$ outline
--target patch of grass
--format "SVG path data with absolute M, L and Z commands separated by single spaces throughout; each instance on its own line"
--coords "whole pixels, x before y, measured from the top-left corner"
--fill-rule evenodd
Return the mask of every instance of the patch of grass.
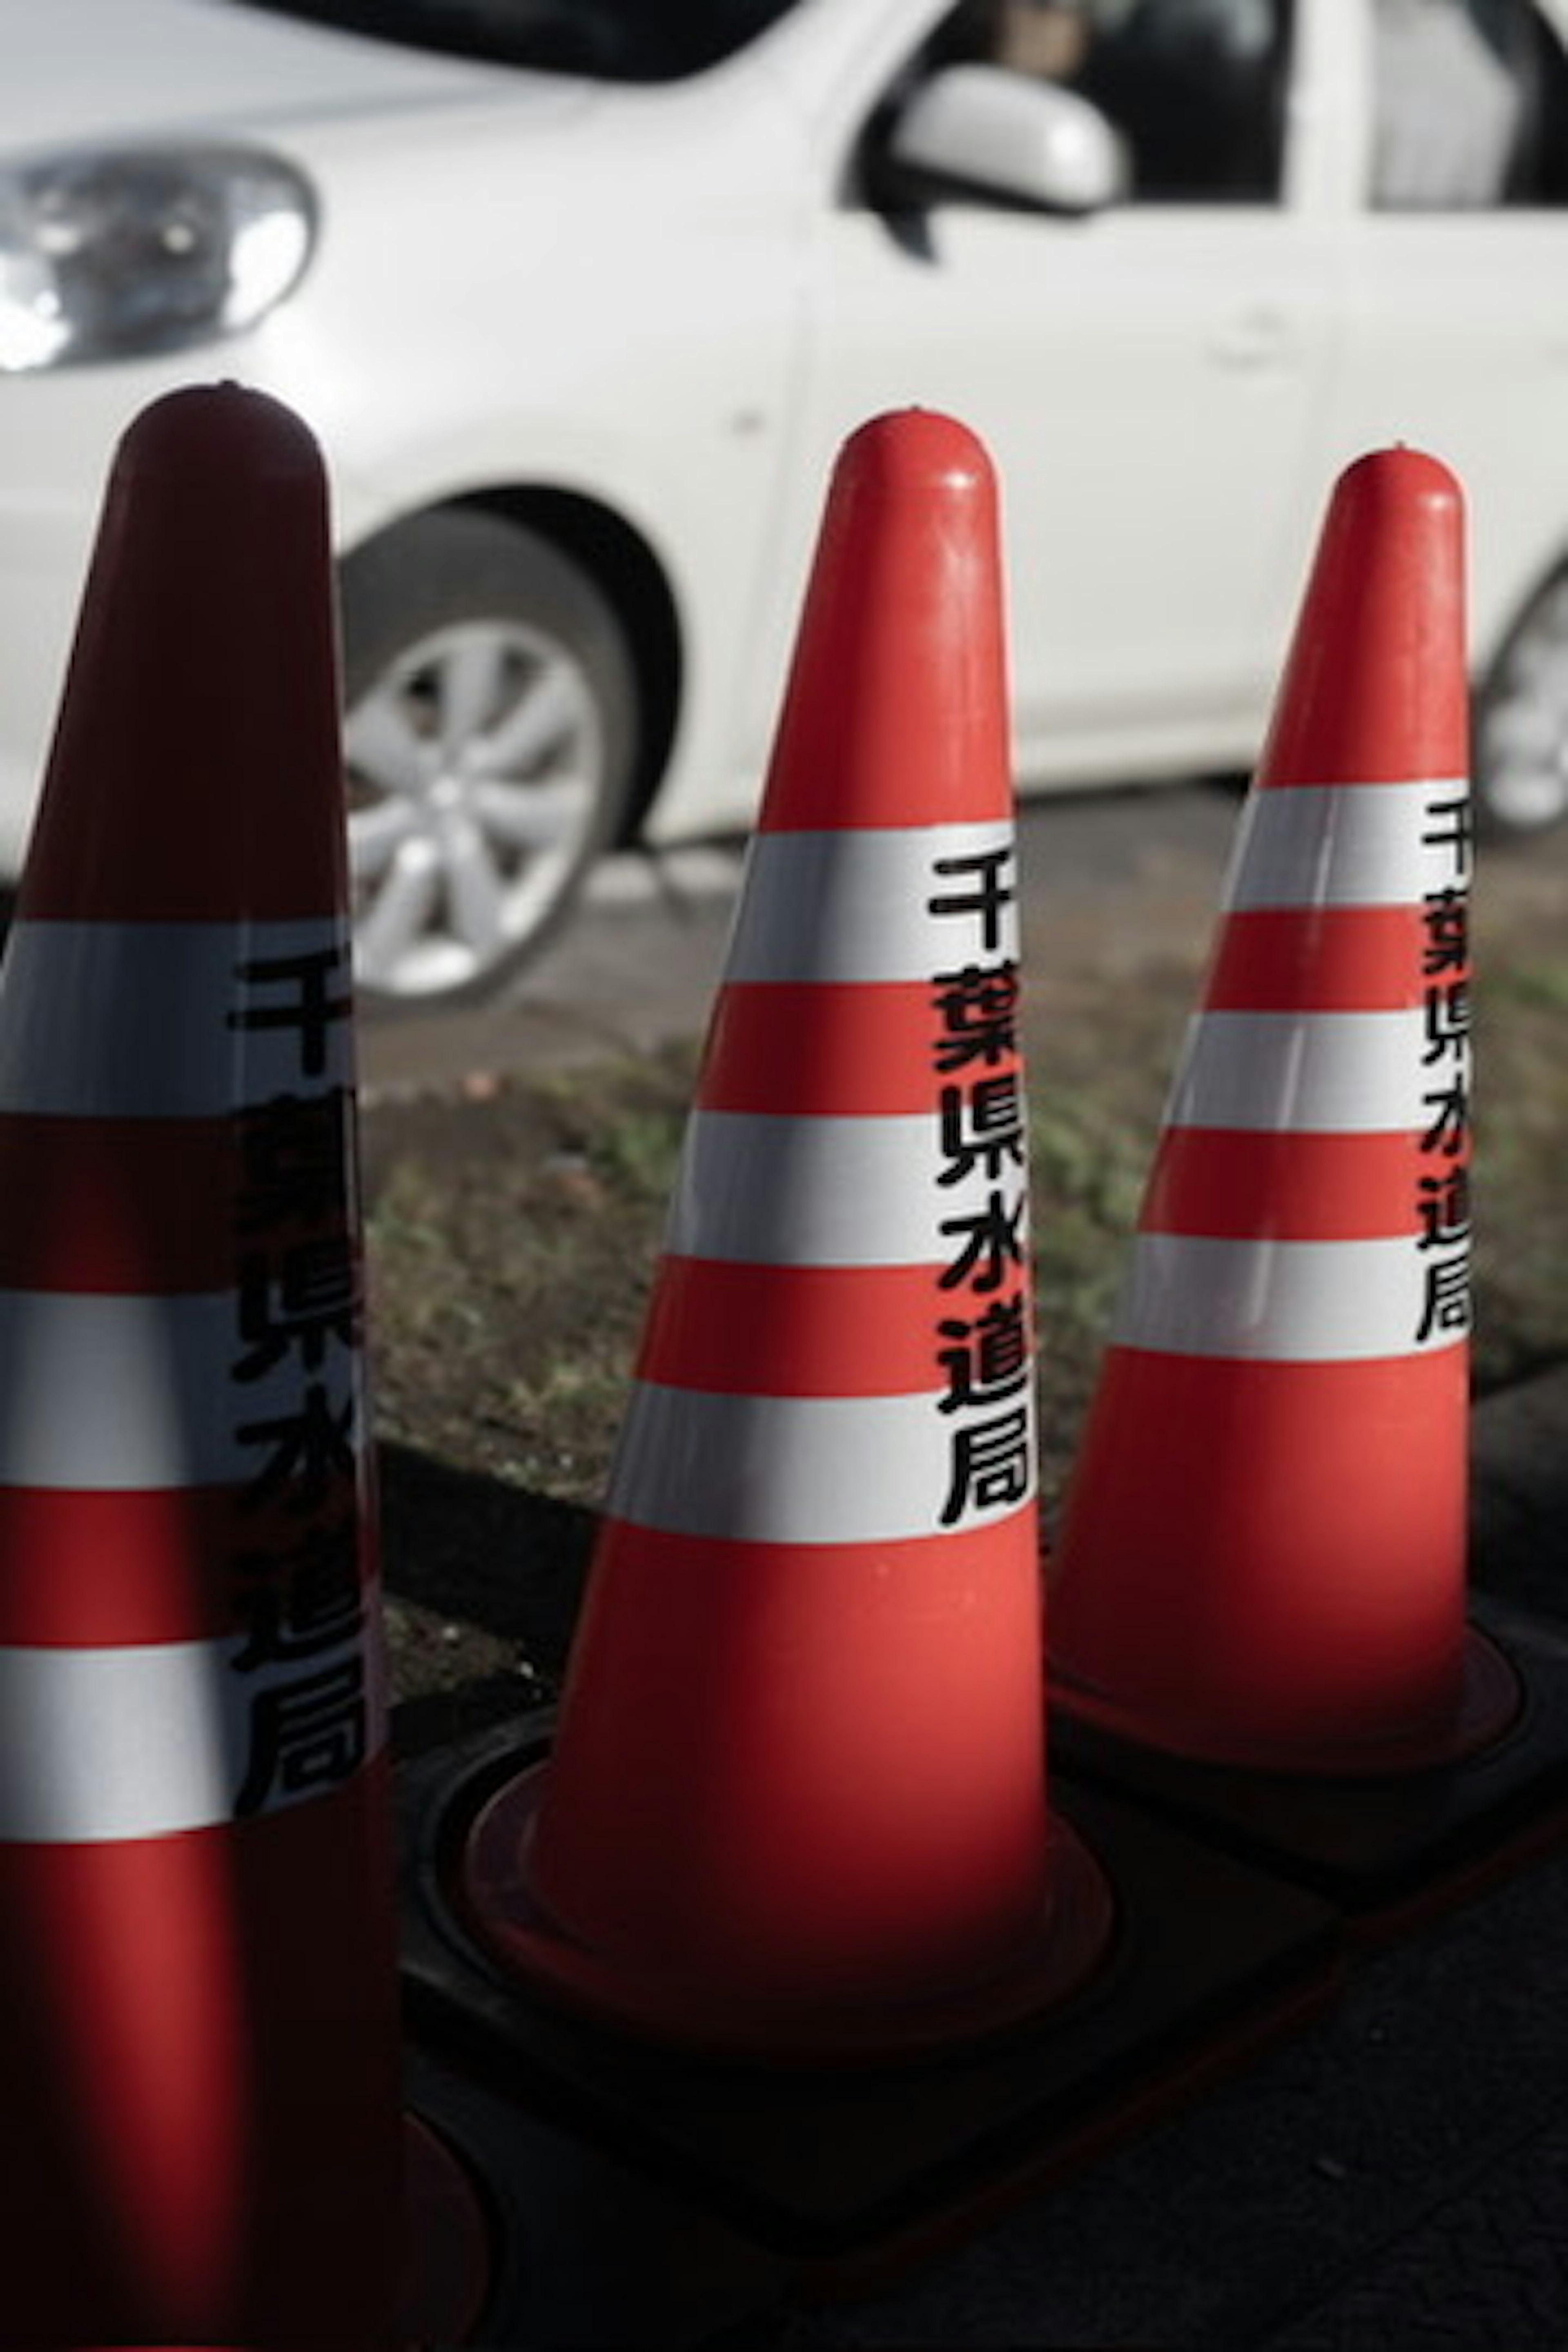
M 389 1106 L 370 1117 L 371 1207 L 367 1223 L 379 1429 L 386 1439 L 419 1448 L 458 1469 L 484 1471 L 569 1501 L 598 1502 L 658 1255 L 669 1181 L 684 1127 L 689 1073 L 677 1062 L 598 1066 L 535 1086 L 507 1087 L 483 1107 L 437 1099 Z
M 1553 1016 L 1568 1013 L 1568 955 L 1537 954 L 1520 962 L 1500 962 L 1488 982 L 1487 994 L 1491 1006 L 1500 1013 L 1540 1011 Z
M 1108 1329 L 1144 1181 L 1147 1139 L 1142 1121 L 1098 1096 L 1053 1089 L 1045 1102 L 1035 1101 L 1030 1120 L 1031 1213 L 1043 1490 L 1048 1504 L 1059 1492 Z

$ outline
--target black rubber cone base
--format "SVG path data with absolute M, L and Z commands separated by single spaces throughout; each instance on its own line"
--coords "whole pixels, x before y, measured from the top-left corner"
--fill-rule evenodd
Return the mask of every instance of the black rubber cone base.
M 412 2346 L 467 2344 L 474 2340 L 480 2319 L 495 2300 L 500 2253 L 495 2210 L 472 2169 L 447 2138 L 421 2114 L 411 2110 L 405 2116 L 405 2273 L 399 2316 L 399 2339 Z
M 1358 1935 L 1373 1941 L 1399 1934 L 1480 1890 L 1568 1839 L 1568 1635 L 1540 1619 L 1478 1595 L 1471 1609 L 1475 1625 L 1511 1669 L 1519 1685 L 1519 1709 L 1499 1738 L 1456 1762 L 1394 1774 L 1318 1777 L 1199 1763 L 1110 1735 L 1074 1714 L 1067 1695 L 1058 1695 L 1051 1714 L 1052 1757 L 1069 1773 L 1158 1812 L 1161 1817 L 1326 1897 L 1352 1917 Z
M 1089 2159 L 1194 2095 L 1315 2012 L 1337 1985 L 1338 1921 L 1328 1905 L 1105 1797 L 1055 1782 L 1054 1800 L 1110 1880 L 1117 1919 L 1106 1961 L 1081 1990 L 1021 2025 L 899 2064 L 808 2070 L 700 2058 L 582 2021 L 482 1951 L 465 1928 L 453 1889 L 470 1826 L 497 1790 L 547 1752 L 550 1720 L 539 1715 L 401 1769 L 400 1798 L 405 1841 L 405 1983 L 410 2015 L 426 2046 L 458 2057 L 498 2095 L 526 2102 L 681 2195 L 694 2197 L 768 2251 L 847 2281 L 958 2234 L 1024 2189 Z
M 408 2327 L 409 2352 L 450 2352 L 458 2344 L 485 2352 L 588 2352 L 588 2347 L 694 2347 L 770 2318 L 783 2305 L 788 2269 L 702 2210 L 533 2111 L 525 2101 L 504 2097 L 464 2070 L 416 2046 L 405 2062 L 408 2098 L 449 2164 L 458 2165 L 483 2199 L 488 2228 L 487 2293 L 458 2336 L 447 2323 Z

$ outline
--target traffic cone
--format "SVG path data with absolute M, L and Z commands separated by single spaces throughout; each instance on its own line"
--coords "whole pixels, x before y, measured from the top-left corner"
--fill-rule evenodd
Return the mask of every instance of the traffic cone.
M 1108 1928 L 1108 1896 L 1086 1848 L 1047 1811 L 1043 1734 L 1023 1073 L 1016 1035 L 1017 928 L 994 485 L 984 450 L 952 420 L 910 412 L 871 421 L 846 444 L 835 476 L 551 1760 L 511 1780 L 478 1816 L 463 1854 L 463 1899 L 473 1933 L 533 1986 L 656 2039 L 756 2054 L 876 2055 L 944 2042 L 1048 2006 L 1090 1972 Z
M 30 2344 L 393 2342 L 402 2257 L 398 2018 L 388 1769 L 364 1389 L 346 876 L 325 485 L 314 442 L 276 402 L 228 386 L 180 392 L 142 412 L 118 451 L 0 985 L 0 2161 L 5 2340 Z
M 1086 1426 L 1051 1580 L 1051 1682 L 1063 1716 L 1179 1756 L 1289 1773 L 1400 1773 L 1452 1760 L 1496 1739 L 1518 1705 L 1513 1674 L 1466 1619 L 1470 1087 L 1468 903 L 1471 869 L 1461 489 L 1434 458 L 1397 446 L 1350 467 L 1334 492 L 1260 766 L 1242 814 L 1214 957 L 1170 1099 L 1118 1318 Z

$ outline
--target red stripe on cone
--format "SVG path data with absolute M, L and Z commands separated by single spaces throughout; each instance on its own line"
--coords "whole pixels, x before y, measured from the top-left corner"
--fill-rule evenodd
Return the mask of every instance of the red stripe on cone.
M 1405 1225 L 1425 1167 L 1419 1135 L 1350 1135 L 1169 1127 L 1163 1135 L 1140 1220 L 1144 1232 L 1302 1240 L 1373 1239 Z
M 716 1006 L 704 1065 L 702 1098 L 706 1108 L 788 1114 L 895 1113 L 927 1108 L 931 1099 L 931 1039 L 936 1026 L 928 983 L 731 983 L 723 992 Z
M 357 1541 L 339 1542 L 363 1506 L 352 1480 L 340 1477 L 305 1526 L 278 1504 L 258 1511 L 242 1489 L 185 1486 L 160 1490 L 89 1492 L 0 1486 L 0 1644 L 67 1648 L 205 1640 L 243 1632 L 259 1596 L 279 1593 L 278 1561 L 294 1553 L 319 1582 L 322 1606 L 336 1605 L 339 1622 L 353 1606 L 331 1580 L 349 1573 L 357 1591 L 368 1587 L 369 1564 L 356 1559 Z
M 1231 909 L 1204 989 L 1208 1009 L 1354 1011 L 1393 1009 L 1422 1003 L 1423 909 L 1415 906 L 1371 908 Z
M 782 1153 L 796 1124 L 810 1147 L 787 1158 L 805 1200 L 736 1206 L 736 1160 L 689 1151 L 679 1192 L 682 1252 L 664 1257 L 550 1762 L 493 1797 L 470 1832 L 462 1879 L 472 1927 L 497 1958 L 558 1999 L 666 2041 L 822 2057 L 937 2045 L 1057 2001 L 1094 1966 L 1110 1924 L 1098 1869 L 1047 1808 L 1020 1091 L 1011 1038 L 967 1068 L 943 1114 L 944 1051 L 969 1000 L 937 1004 L 936 974 L 1002 963 L 1000 909 L 1016 893 L 1013 843 L 954 848 L 954 819 L 1011 820 L 994 482 L 980 446 L 951 420 L 919 414 L 874 421 L 847 443 L 834 478 L 762 820 L 773 834 L 820 829 L 807 904 L 763 903 L 791 860 L 751 860 L 734 937 L 788 940 L 807 971 L 866 969 L 822 860 L 853 835 L 856 905 L 876 908 L 879 969 L 931 971 L 930 988 L 725 989 L 697 1090 L 710 1136 L 737 1103 L 765 1111 Z M 877 1197 L 850 1203 L 868 1238 L 860 1262 L 799 1265 L 801 1235 L 844 1237 L 846 1167 L 877 1166 Z M 940 1266 L 888 1262 L 880 1220 L 953 1252 Z M 948 1184 L 974 1160 L 995 1155 L 977 1205 Z M 944 1317 L 965 1332 L 961 1377 L 942 1362 Z M 869 1137 L 887 1116 L 900 1121 L 888 1155 Z M 927 1149 L 907 1129 L 911 1112 L 930 1120 Z M 930 839 L 910 865 L 909 827 Z
M 0 1112 L 0 1194 L 8 1209 L 0 1229 L 0 1287 L 104 1294 L 209 1291 L 230 1286 L 249 1245 L 341 1228 L 349 1111 L 343 1099 L 295 1107 L 291 1132 L 272 1106 L 258 1106 L 249 1116 L 156 1121 L 110 1118 L 91 1120 L 92 1149 L 84 1151 L 80 1119 Z
M 1500 1730 L 1513 1696 L 1466 1625 L 1468 1044 L 1462 910 L 1469 873 L 1461 493 L 1436 460 L 1399 448 L 1352 465 L 1335 488 L 1253 791 L 1210 977 L 1172 1103 L 1202 1100 L 1184 1083 L 1200 1055 L 1209 1085 L 1225 1053 L 1252 1055 L 1242 1092 L 1269 1129 L 1167 1125 L 1139 1223 L 1147 1243 L 1105 1360 L 1068 1492 L 1052 1585 L 1052 1685 L 1063 1704 L 1128 1739 L 1213 1760 L 1317 1772 L 1411 1769 L 1460 1754 Z M 1414 786 L 1380 804 L 1377 827 L 1346 836 L 1376 845 L 1376 908 L 1325 903 L 1363 883 L 1321 859 L 1310 828 L 1265 824 L 1269 795 L 1284 789 Z M 1346 1132 L 1321 1131 L 1328 1103 L 1346 1104 Z M 1270 1042 L 1279 1063 L 1256 1088 L 1256 1055 Z M 1382 1119 L 1369 1089 L 1396 1087 Z
M 639 1379 L 699 1390 L 743 1391 L 755 1364 L 755 1329 L 763 1325 L 776 1336 L 773 1375 L 793 1394 L 825 1397 L 928 1391 L 941 1388 L 942 1325 L 950 1305 L 939 1286 L 940 1266 L 861 1268 L 763 1265 L 665 1255 L 636 1370 Z

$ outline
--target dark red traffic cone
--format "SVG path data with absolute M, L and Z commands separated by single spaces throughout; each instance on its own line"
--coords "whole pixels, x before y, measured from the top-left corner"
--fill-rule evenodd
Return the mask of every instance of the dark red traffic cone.
M 271 400 L 225 386 L 174 394 L 142 414 L 118 454 L 0 989 L 0 2169 L 5 2185 L 4 2334 L 16 2344 L 393 2342 L 403 2265 L 399 2049 L 386 1739 L 364 1385 L 345 857 L 324 476 L 309 433 Z

